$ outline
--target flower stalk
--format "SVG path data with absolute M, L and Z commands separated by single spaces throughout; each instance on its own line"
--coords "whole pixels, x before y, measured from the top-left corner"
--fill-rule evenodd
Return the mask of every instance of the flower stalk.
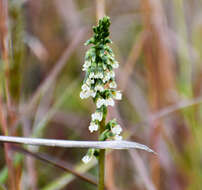
M 98 190 L 104 190 L 104 186 L 105 186 L 104 182 L 105 174 L 105 149 L 101 149 L 100 151 L 99 149 L 99 156 L 98 160 L 99 170 L 99 175 Z M 100 124 L 99 134 L 101 135 L 99 135 L 100 137 L 103 133 L 105 129 L 105 124 L 107 112 L 107 109 L 106 112 L 105 112 L 102 120 Z
M 122 130 L 121 126 L 117 124 L 116 119 L 112 119 L 106 123 L 107 107 L 110 106 L 114 106 L 115 102 L 114 100 L 121 100 L 122 96 L 121 92 L 116 90 L 117 86 L 115 79 L 115 74 L 114 69 L 116 69 L 120 66 L 116 60 L 112 50 L 108 44 L 112 42 L 109 37 L 109 31 L 110 21 L 109 17 L 106 16 L 99 20 L 98 26 L 93 27 L 94 36 L 88 40 L 84 45 L 92 45 L 86 53 L 85 58 L 85 62 L 82 70 L 86 72 L 85 78 L 83 84 L 81 88 L 82 90 L 80 94 L 81 99 L 92 97 L 93 100 L 96 106 L 96 111 L 91 116 L 91 121 L 89 127 L 90 132 L 99 131 L 99 141 L 112 140 L 121 140 L 122 138 L 121 134 Z M 99 166 L 99 181 L 98 190 L 104 190 L 104 173 L 105 151 L 104 149 L 98 150 L 94 149 L 90 149 L 87 153 L 82 159 L 84 163 L 89 162 L 92 158 L 94 156 L 98 158 Z

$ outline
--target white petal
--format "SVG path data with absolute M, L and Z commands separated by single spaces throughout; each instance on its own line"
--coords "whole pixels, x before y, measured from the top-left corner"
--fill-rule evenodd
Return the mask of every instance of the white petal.
M 111 98 L 109 98 L 105 100 L 105 105 L 108 106 L 114 106 L 114 100 Z
M 104 83 L 109 81 L 110 80 L 110 76 L 109 72 L 105 72 L 104 75 L 103 81 Z
M 109 83 L 109 87 L 112 88 L 116 88 L 117 86 L 116 82 L 114 81 L 113 81 Z
M 94 78 L 94 76 L 95 76 L 93 72 L 91 72 L 89 76 L 89 78 Z
M 90 86 L 90 85 L 94 83 L 94 79 L 87 78 L 89 79 L 86 80 L 86 84 Z
M 113 71 L 111 71 L 109 72 L 110 78 L 114 78 L 115 76 L 115 72 Z
M 89 129 L 92 134 L 93 131 L 97 131 L 99 127 L 98 125 L 93 122 L 91 122 L 89 128 Z
M 82 160 L 86 165 L 87 163 L 93 158 L 88 155 L 87 155 L 83 157 Z
M 80 94 L 80 98 L 83 99 L 88 98 L 87 94 L 83 91 L 81 91 Z
M 91 115 L 93 121 L 96 120 L 101 121 L 103 116 L 103 113 L 101 112 L 96 112 Z
M 92 90 L 91 89 L 90 96 L 92 96 L 94 98 L 96 96 L 96 92 L 95 92 Z
M 90 90 L 90 88 L 87 84 L 83 84 L 81 88 L 83 88 L 81 89 L 85 91 L 86 90 Z
M 101 99 L 99 98 L 96 103 L 96 106 L 99 108 L 103 105 L 105 104 L 105 100 L 103 99 Z
M 122 129 L 120 125 L 117 125 L 112 128 L 112 133 L 117 134 L 115 135 L 120 135 L 120 134 L 122 131 Z
M 116 91 L 114 97 L 116 100 L 121 100 L 122 99 L 122 95 L 120 91 Z
M 120 66 L 119 65 L 117 61 L 113 63 L 112 66 L 115 70 L 116 69 Z
M 104 87 L 101 85 L 96 85 L 95 87 L 95 91 L 98 91 L 103 92 L 104 91 Z

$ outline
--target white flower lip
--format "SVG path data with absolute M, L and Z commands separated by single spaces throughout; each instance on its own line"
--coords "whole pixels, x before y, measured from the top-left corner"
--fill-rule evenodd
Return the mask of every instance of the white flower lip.
M 92 122 L 91 121 L 89 128 L 89 129 L 91 133 L 98 130 L 99 127 L 96 123 Z
M 112 62 L 112 67 L 115 69 L 117 69 L 119 66 L 118 62 L 116 60 L 113 64 Z
M 109 83 L 109 87 L 112 88 L 116 88 L 117 86 L 116 82 L 114 81 L 113 81 Z
M 82 88 L 82 91 L 80 93 L 80 98 L 83 99 L 90 97 L 90 96 L 95 97 L 96 95 L 96 93 L 92 90 L 90 88 L 87 84 L 83 84 L 81 88 Z
M 84 66 L 83 64 L 83 69 L 81 70 L 85 71 L 91 66 L 91 62 L 89 61 L 85 61 Z
M 94 84 L 94 79 L 87 78 L 86 83 L 86 84 L 90 86 L 92 84 Z
M 116 91 L 114 97 L 116 100 L 121 100 L 122 98 L 122 93 L 120 91 Z
M 90 79 L 94 78 L 95 75 L 92 71 L 89 76 Z
M 105 73 L 103 80 L 104 83 L 109 81 L 110 79 L 110 74 L 109 73 Z
M 114 133 L 116 135 L 120 135 L 120 134 L 122 131 L 122 129 L 120 125 L 117 125 L 112 128 L 112 133 Z
M 115 76 L 115 72 L 114 71 L 110 71 L 109 74 L 110 78 L 114 78 Z
M 98 91 L 103 92 L 104 91 L 104 87 L 101 85 L 96 85 L 94 89 L 96 90 L 94 91 Z
M 82 160 L 86 165 L 89 161 L 90 163 L 90 160 L 93 158 L 88 155 L 85 155 L 82 159 Z
M 105 104 L 105 100 L 100 98 L 99 97 L 96 103 L 97 108 L 101 108 L 100 107 Z
M 92 96 L 94 98 L 96 96 L 96 92 L 95 92 L 92 90 L 91 89 L 90 96 Z
M 83 84 L 81 88 L 82 88 L 83 91 L 87 91 L 91 89 L 90 88 L 87 84 Z
M 94 78 L 98 79 L 98 78 L 102 79 L 104 77 L 103 74 L 104 73 L 99 72 L 98 73 L 94 75 Z
M 115 104 L 113 99 L 112 98 L 107 98 L 109 99 L 106 99 L 104 104 L 106 105 L 104 106 L 114 106 L 114 104 Z
M 85 99 L 89 97 L 91 95 L 90 91 L 81 91 L 80 93 L 80 97 L 81 99 Z
M 92 117 L 92 121 L 99 120 L 97 121 L 101 121 L 103 117 L 103 113 L 101 112 L 96 112 L 92 114 L 91 117 Z

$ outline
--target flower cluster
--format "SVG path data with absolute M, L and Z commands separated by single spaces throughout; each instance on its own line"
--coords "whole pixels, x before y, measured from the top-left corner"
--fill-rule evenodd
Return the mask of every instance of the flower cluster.
M 115 59 L 112 49 L 107 44 L 112 42 L 109 38 L 109 30 L 110 22 L 109 17 L 105 17 L 100 20 L 98 26 L 94 26 L 93 29 L 94 33 L 93 37 L 88 40 L 85 44 L 86 45 L 92 44 L 93 45 L 86 53 L 85 58 L 85 62 L 82 70 L 86 73 L 84 81 L 82 86 L 82 90 L 80 94 L 81 99 L 92 97 L 92 98 L 96 105 L 96 111 L 91 116 L 91 121 L 89 127 L 90 132 L 98 131 L 101 123 L 105 115 L 108 106 L 114 106 L 115 103 L 114 100 L 122 100 L 122 95 L 120 91 L 116 90 L 117 86 L 115 79 L 115 74 L 114 69 L 117 69 L 119 66 L 118 62 Z M 122 138 L 120 134 L 122 130 L 121 126 L 117 124 L 116 120 L 111 120 L 105 127 L 104 132 L 100 136 L 100 140 L 114 139 L 115 140 L 121 140 Z M 83 159 L 84 162 L 88 162 L 92 156 L 87 155 Z

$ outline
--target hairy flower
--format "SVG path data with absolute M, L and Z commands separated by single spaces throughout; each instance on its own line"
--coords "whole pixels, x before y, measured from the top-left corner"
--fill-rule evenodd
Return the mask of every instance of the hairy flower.
M 112 88 L 116 88 L 117 86 L 116 82 L 114 81 L 113 81 L 109 83 L 109 87 Z
M 89 129 L 91 133 L 98 130 L 99 127 L 98 124 L 97 124 L 93 122 L 91 122 L 89 128 Z
M 90 79 L 95 78 L 95 76 L 94 72 L 91 72 L 89 76 Z
M 82 159 L 82 161 L 86 164 L 91 161 L 92 157 L 88 155 L 85 155 Z
M 83 91 L 90 91 L 90 87 L 88 85 L 84 84 L 83 84 L 81 88 L 82 88 Z
M 103 117 L 103 113 L 101 112 L 96 112 L 92 114 L 91 117 L 92 117 L 92 121 L 99 120 L 97 121 L 101 121 Z
M 112 128 L 112 133 L 116 135 L 120 135 L 120 134 L 122 131 L 122 129 L 120 125 L 117 125 Z
M 86 84 L 89 85 L 94 84 L 94 79 L 88 78 L 87 77 Z
M 104 77 L 103 74 L 104 73 L 99 73 L 101 72 L 97 73 L 94 75 L 94 78 L 98 78 L 97 79 L 99 78 L 102 79 Z
M 104 83 L 109 81 L 110 79 L 111 78 L 109 73 L 107 72 L 106 71 L 103 79 L 103 81 Z
M 81 99 L 85 99 L 91 96 L 94 97 L 95 97 L 96 93 L 92 90 L 89 88 L 86 89 L 84 88 L 88 85 L 83 84 L 85 85 L 81 86 L 85 89 L 84 90 L 83 89 L 80 93 L 80 97 Z
M 94 91 L 98 91 L 103 92 L 104 91 L 104 87 L 101 85 L 96 85 L 94 89 L 96 90 Z
M 112 63 L 112 67 L 115 69 L 117 69 L 119 66 L 118 62 L 116 61 Z
M 109 73 L 109 77 L 112 78 L 116 77 L 115 76 L 115 72 L 114 71 L 110 71 Z
M 85 61 L 84 66 L 83 64 L 83 69 L 81 70 L 85 71 L 90 67 L 91 63 L 90 61 Z
M 109 99 L 106 99 L 104 104 L 106 105 L 104 106 L 114 106 L 114 100 L 111 98 L 107 98 Z
M 96 103 L 97 108 L 99 108 L 103 105 L 105 104 L 105 99 L 98 98 L 97 102 Z
M 91 95 L 90 91 L 81 91 L 80 93 L 80 97 L 81 99 L 85 99 L 91 96 Z
M 120 91 L 115 91 L 114 94 L 114 99 L 119 100 L 121 100 L 122 99 L 122 95 Z

